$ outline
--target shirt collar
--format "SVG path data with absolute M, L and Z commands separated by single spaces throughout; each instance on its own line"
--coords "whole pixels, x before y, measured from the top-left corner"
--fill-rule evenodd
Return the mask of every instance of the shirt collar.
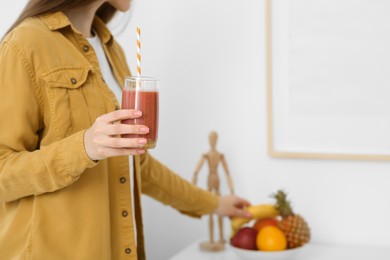
M 107 26 L 99 17 L 95 16 L 94 19 L 92 26 L 95 30 L 99 36 L 103 44 L 107 44 L 111 42 L 112 42 L 113 37 Z
M 40 17 L 50 30 L 54 31 L 62 29 L 69 26 L 73 29 L 72 30 L 76 31 L 76 30 L 72 25 L 70 21 L 66 15 L 64 13 L 60 12 L 55 12 L 53 13 L 48 13 L 40 16 Z M 95 16 L 93 22 L 92 26 L 99 36 L 102 42 L 102 43 L 107 44 L 111 41 L 113 37 L 106 25 L 99 17 Z

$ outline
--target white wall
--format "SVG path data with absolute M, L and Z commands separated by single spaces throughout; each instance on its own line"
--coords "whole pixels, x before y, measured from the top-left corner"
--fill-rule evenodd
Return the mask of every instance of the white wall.
M 128 52 L 130 65 L 134 67 L 134 54 L 133 37 L 136 25 L 140 25 L 142 29 L 143 73 L 161 78 L 161 129 L 158 147 L 152 153 L 189 181 L 201 154 L 209 149 L 207 135 L 212 129 L 219 132 L 218 149 L 226 155 L 238 194 L 249 199 L 253 203 L 270 202 L 269 194 L 284 187 L 289 193 L 297 211 L 306 217 L 312 229 L 313 242 L 382 246 L 390 246 L 390 210 L 389 199 L 390 164 L 386 162 L 275 159 L 267 156 L 266 143 L 265 30 L 264 1 L 254 0 L 239 1 L 207 0 L 190 1 L 172 0 L 163 1 L 139 0 L 134 3 L 129 27 L 119 39 Z M 167 259 L 173 254 L 196 239 L 208 237 L 207 218 L 197 221 L 186 217 L 145 197 L 144 202 L 144 212 L 147 248 L 150 259 Z M 226 193 L 226 183 L 221 169 L 220 173 Z M 201 174 L 206 177 L 208 171 L 204 168 Z M 226 233 L 229 229 L 225 219 Z M 205 179 L 201 183 L 205 188 Z
M 207 0 L 190 1 L 174 0 L 159 1 L 145 0 L 135 0 L 131 14 L 130 24 L 118 39 L 126 51 L 131 68 L 135 69 L 135 26 L 140 25 L 142 32 L 142 67 L 144 75 L 156 76 L 161 80 L 161 101 L 160 136 L 158 147 L 150 152 L 185 178 L 189 180 L 201 154 L 209 149 L 207 136 L 212 129 L 219 133 L 218 149 L 225 154 L 235 185 L 237 193 L 255 203 L 270 202 L 269 194 L 284 187 L 289 193 L 297 211 L 307 218 L 313 232 L 313 242 L 381 246 L 390 246 L 390 206 L 388 202 L 390 191 L 387 187 L 390 180 L 390 166 L 388 162 L 293 160 L 269 158 L 266 151 L 266 117 L 264 1 L 254 0 L 239 1 Z M 189 218 L 148 198 L 143 198 L 147 253 L 150 260 L 164 260 L 195 240 L 207 236 L 207 217 L 199 220 Z M 25 1 L 0 2 L 0 32 L 3 32 Z M 207 170 L 204 166 L 199 184 L 204 187 Z M 220 172 L 224 193 L 228 192 L 222 168 Z M 225 219 L 225 233 L 228 233 L 228 221 Z

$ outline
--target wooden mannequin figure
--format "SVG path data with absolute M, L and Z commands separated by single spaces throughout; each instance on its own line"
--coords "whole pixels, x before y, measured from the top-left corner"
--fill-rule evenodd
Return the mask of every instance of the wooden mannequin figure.
M 220 183 L 218 174 L 217 170 L 220 162 L 226 174 L 228 186 L 231 194 L 234 194 L 233 183 L 223 154 L 219 153 L 216 149 L 216 145 L 218 136 L 216 132 L 211 132 L 209 135 L 209 140 L 211 149 L 207 154 L 203 154 L 195 170 L 192 182 L 196 185 L 198 173 L 207 160 L 209 168 L 208 182 L 207 180 L 208 187 L 208 191 L 212 192 L 220 196 Z M 219 234 L 219 241 L 217 242 L 214 241 L 214 226 L 213 215 L 215 214 L 210 214 L 209 219 L 209 235 L 210 233 L 209 241 L 200 244 L 201 249 L 208 251 L 219 251 L 224 249 L 224 244 L 225 242 L 223 232 L 223 219 L 220 217 L 218 217 Z

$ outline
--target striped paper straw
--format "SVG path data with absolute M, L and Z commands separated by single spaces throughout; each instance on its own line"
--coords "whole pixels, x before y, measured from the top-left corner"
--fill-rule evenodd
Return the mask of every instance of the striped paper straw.
M 141 48 L 140 37 L 140 29 L 141 28 L 137 27 L 137 76 L 140 77 L 141 75 L 141 56 L 140 52 Z

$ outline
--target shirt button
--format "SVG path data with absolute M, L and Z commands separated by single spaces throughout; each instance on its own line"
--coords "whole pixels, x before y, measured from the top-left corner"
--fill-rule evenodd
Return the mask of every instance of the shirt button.
M 71 84 L 75 85 L 77 82 L 78 81 L 74 78 L 71 78 L 70 80 Z
M 125 177 L 121 177 L 120 179 L 120 183 L 124 184 L 126 182 L 126 178 Z
M 131 253 L 131 249 L 130 248 L 126 248 L 125 251 L 126 254 L 130 254 Z
M 123 212 L 122 210 L 122 215 L 123 217 L 127 217 L 128 215 L 128 213 L 125 209 Z
M 83 50 L 84 52 L 88 52 L 89 50 L 89 46 L 85 45 L 84 47 L 83 45 Z

